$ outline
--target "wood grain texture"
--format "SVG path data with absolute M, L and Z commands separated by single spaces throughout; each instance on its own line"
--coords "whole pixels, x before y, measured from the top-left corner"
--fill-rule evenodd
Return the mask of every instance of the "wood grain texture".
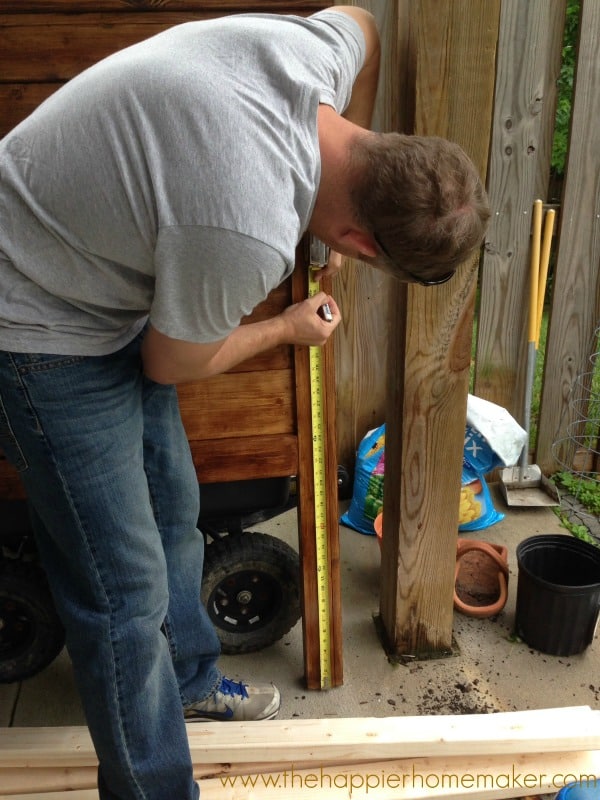
M 258 373 L 221 374 L 206 380 L 178 386 L 179 403 L 186 432 L 190 441 L 252 436 L 260 432 L 264 435 L 295 433 L 294 388 L 293 370 L 269 370 Z
M 146 39 L 174 25 L 212 16 L 209 12 L 194 12 L 136 13 L 92 13 L 80 14 L 69 17 L 63 14 L 24 14 L 0 15 L 0 36 L 2 43 L 0 50 L 0 73 L 3 77 L 3 81 L 12 83 L 55 82 L 67 81 L 88 67 L 116 51 Z
M 113 12 L 136 11 L 169 12 L 167 11 L 203 12 L 208 11 L 215 14 L 238 13 L 245 13 L 249 11 L 257 11 L 279 13 L 312 13 L 324 7 L 324 3 L 319 0 L 248 0 L 76 0 L 16 0 L 0 0 L 0 12 L 23 13 L 38 12 L 42 13 L 61 12 L 72 14 L 91 12 Z
M 360 441 L 369 430 L 381 424 L 385 418 L 385 382 L 387 359 L 387 324 L 390 278 L 361 262 L 347 262 L 343 271 L 335 280 L 334 294 L 342 312 L 343 319 L 335 334 L 336 344 L 336 363 L 338 462 L 351 471 L 354 467 L 357 447 Z
M 292 434 L 257 435 L 227 439 L 192 441 L 190 446 L 199 482 L 202 484 L 254 479 L 264 477 L 288 477 L 298 474 L 298 443 L 296 433 Z
M 523 417 L 527 333 L 528 283 L 532 205 L 537 197 L 545 199 L 549 170 L 549 158 L 556 101 L 556 83 L 560 67 L 566 0 L 533 0 L 524 4 L 518 0 L 505 0 L 502 4 L 488 185 L 492 214 L 482 265 L 480 305 L 474 393 L 503 406 L 521 422 Z
M 586 707 L 482 715 L 308 720 L 229 723 L 225 727 L 195 722 L 187 725 L 194 774 L 200 782 L 202 797 L 217 800 L 245 800 L 257 797 L 281 800 L 308 796 L 308 789 L 317 789 L 319 797 L 342 800 L 368 785 L 368 795 L 376 800 L 431 800 L 435 798 L 469 798 L 487 800 L 522 797 L 524 789 L 542 791 L 559 789 L 561 776 L 600 777 L 600 733 L 598 713 Z M 8 800 L 69 800 L 75 791 L 79 800 L 98 797 L 96 789 L 89 788 L 97 761 L 87 728 L 16 728 L 0 730 L 0 795 Z M 234 780 L 237 775 L 250 776 L 250 780 Z
M 570 406 L 576 377 L 590 370 L 589 358 L 597 347 L 595 331 L 600 321 L 600 240 L 599 232 L 600 210 L 600 130 L 594 122 L 600 118 L 600 51 L 597 46 L 600 35 L 600 5 L 592 0 L 585 0 L 582 5 L 575 90 L 573 99 L 571 131 L 562 208 L 559 220 L 559 242 L 556 260 L 550 324 L 547 342 L 545 371 L 538 434 L 536 461 L 547 475 L 553 473 L 561 462 L 570 464 L 575 454 L 569 442 L 563 442 L 554 453 L 553 444 L 565 437 L 569 424 L 576 420 L 576 410 Z M 585 416 L 588 410 L 578 409 Z
M 389 287 L 393 279 L 361 262 L 347 259 L 341 274 L 335 279 L 333 291 L 344 318 L 335 335 L 335 361 L 337 396 L 337 437 L 338 463 L 352 471 L 359 442 L 368 430 L 381 424 L 385 416 L 387 340 L 387 323 Z M 379 86 L 372 129 L 383 131 L 396 130 L 399 124 L 399 99 L 405 95 L 399 88 L 404 76 L 404 68 L 399 64 L 397 3 L 390 0 L 351 0 L 350 4 L 365 8 L 374 14 L 380 32 L 382 52 Z M 336 4 L 348 4 L 341 0 L 336 0 Z
M 463 266 L 450 283 L 435 289 L 397 286 L 393 306 L 398 312 L 390 317 L 390 346 L 386 419 L 386 467 L 384 501 L 384 524 L 380 610 L 388 647 L 395 653 L 421 656 L 449 654 L 452 643 L 452 603 L 457 523 L 477 263 L 473 260 Z M 495 50 L 499 21 L 499 1 L 480 3 L 476 0 L 457 0 L 443 4 L 425 0 L 410 7 L 411 50 L 415 59 L 415 133 L 443 136 L 459 143 L 473 159 L 481 174 L 485 177 L 495 72 Z
M 35 84 L 21 83 L 0 83 L 0 138 L 5 135 L 28 115 L 44 100 L 64 84 L 60 82 Z
M 313 794 L 328 800 L 344 800 L 357 794 L 356 789 L 368 786 L 370 800 L 470 800 L 506 800 L 511 797 L 523 799 L 523 792 L 538 786 L 544 794 L 528 800 L 542 800 L 560 788 L 560 776 L 586 776 L 590 786 L 594 786 L 594 778 L 600 775 L 600 753 L 596 751 L 543 754 L 517 754 L 494 756 L 434 757 L 354 762 L 345 766 L 328 765 L 304 769 L 295 765 L 285 773 L 286 764 L 270 773 L 261 769 L 247 772 L 249 779 L 236 781 L 223 775 L 200 779 L 203 800 L 284 800 L 309 797 Z M 72 800 L 72 792 L 5 794 L 5 800 Z M 96 789 L 82 789 L 77 794 L 77 800 L 99 800 Z
M 298 759 L 307 763 L 328 763 L 332 760 L 365 761 L 409 757 L 487 755 L 548 752 L 552 753 L 600 750 L 600 712 L 587 706 L 575 706 L 488 714 L 306 719 L 255 721 L 232 721 L 227 727 L 206 722 L 191 722 L 186 725 L 192 759 L 196 765 L 213 764 L 265 763 Z M 0 770 L 6 768 L 84 767 L 97 765 L 97 759 L 88 730 L 81 726 L 60 727 L 17 727 L 0 729 Z

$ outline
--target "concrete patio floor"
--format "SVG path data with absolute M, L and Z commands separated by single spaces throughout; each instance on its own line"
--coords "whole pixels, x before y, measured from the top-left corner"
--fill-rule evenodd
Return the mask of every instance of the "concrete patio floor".
M 301 627 L 300 623 L 278 642 L 257 654 L 223 657 L 221 667 L 227 676 L 252 681 L 274 681 L 283 693 L 280 718 L 371 717 L 433 714 L 464 714 L 584 705 L 600 709 L 600 644 L 597 639 L 580 655 L 565 657 L 547 656 L 512 638 L 517 582 L 516 547 L 521 540 L 537 534 L 564 533 L 554 513 L 548 508 L 508 508 L 494 486 L 492 490 L 496 507 L 506 515 L 503 521 L 470 537 L 507 545 L 509 553 L 509 596 L 505 609 L 496 617 L 480 620 L 454 613 L 455 654 L 446 658 L 401 664 L 391 662 L 382 648 L 373 619 L 378 609 L 380 555 L 376 538 L 362 535 L 342 526 L 340 530 L 342 571 L 344 666 L 344 685 L 328 691 L 307 691 L 304 686 Z M 85 724 L 67 655 L 64 651 L 45 671 L 22 683 L 0 686 L 0 726 L 38 726 Z M 291 510 L 255 528 L 296 544 L 296 510 Z

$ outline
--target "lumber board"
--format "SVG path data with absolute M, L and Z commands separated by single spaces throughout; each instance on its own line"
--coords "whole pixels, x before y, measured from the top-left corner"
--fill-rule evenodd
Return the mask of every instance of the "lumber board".
M 326 763 L 334 759 L 361 761 L 402 757 L 447 756 L 476 755 L 520 752 L 592 750 L 600 748 L 600 713 L 583 706 L 579 709 L 508 712 L 495 714 L 334 719 L 290 720 L 278 722 L 265 729 L 260 722 L 241 723 L 234 729 L 227 729 L 226 742 L 220 743 L 220 732 L 208 725 L 201 731 L 188 723 L 190 746 L 194 763 L 200 763 L 210 752 L 212 761 L 241 762 L 245 761 L 300 760 Z
M 296 435 L 279 435 L 268 436 L 238 437 L 227 439 L 196 441 L 190 442 L 190 447 L 200 484 L 254 479 L 258 476 L 273 477 L 288 477 L 296 474 L 298 469 L 298 443 Z M 2 475 L 0 462 L 0 480 Z
M 380 618 L 388 649 L 395 655 L 438 658 L 452 651 L 454 568 L 459 497 L 477 270 L 475 257 L 460 267 L 450 283 L 434 288 L 397 284 L 392 290 L 390 307 L 386 420 L 384 516 L 380 602 Z M 423 0 L 409 4 L 410 49 L 414 56 L 414 134 L 443 136 L 461 145 L 485 177 L 488 156 L 500 4 L 498 0 L 483 3 L 472 0 L 448 3 Z
M 188 723 L 187 728 L 193 763 L 313 762 L 319 764 L 334 761 L 363 761 L 415 757 L 453 756 L 600 750 L 600 711 L 593 711 L 587 706 L 569 708 L 468 715 L 417 716 L 374 718 L 303 719 L 237 722 L 227 722 L 226 728 L 214 723 Z M 0 728 L 0 768 L 74 767 L 93 766 L 98 762 L 86 727 L 72 726 L 61 728 Z
M 267 775 L 249 773 L 245 781 L 219 777 L 200 780 L 202 800 L 248 800 L 259 797 L 263 800 L 297 800 L 317 790 L 318 796 L 330 800 L 345 800 L 352 795 L 365 796 L 365 791 L 372 800 L 432 800 L 438 798 L 493 800 L 522 797 L 524 791 L 553 792 L 562 787 L 566 778 L 572 780 L 574 776 L 586 776 L 589 780 L 600 775 L 600 752 L 581 752 L 505 755 L 425 758 L 382 761 L 337 767 L 324 766 L 310 770 L 293 770 Z M 68 791 L 3 795 L 5 800 L 70 800 L 74 796 Z M 94 790 L 82 790 L 77 793 L 78 800 L 98 800 L 98 793 Z
M 62 86 L 64 82 L 38 84 L 18 83 L 0 83 L 0 138 L 4 136 L 26 117 L 42 102 L 55 91 Z
M 252 10 L 276 13 L 313 13 L 322 8 L 324 3 L 320 0 L 79 0 L 75 3 L 71 0 L 0 0 L 0 12 L 24 13 L 24 5 L 27 12 L 58 12 L 75 13 L 107 11 L 113 12 L 136 11 L 151 11 L 157 13 L 172 11 L 210 11 L 214 13 L 244 13 Z
M 19 83 L 38 82 L 62 82 L 70 79 L 86 68 L 115 52 L 144 40 L 173 26 L 195 20 L 208 19 L 223 14 L 223 9 L 203 6 L 180 11 L 168 10 L 157 13 L 154 7 L 141 10 L 100 10 L 92 7 L 89 11 L 74 14 L 54 13 L 0 13 L 0 30 L 4 46 L 0 51 L 0 74 L 5 82 Z M 287 3 L 287 13 L 295 10 Z M 246 3 L 246 11 L 252 10 Z M 317 9 L 301 9 L 306 12 Z M 232 7 L 231 12 L 240 10 Z
M 294 375 L 292 369 L 258 372 L 224 373 L 202 381 L 183 384 L 178 387 L 179 403 L 183 422 L 189 441 L 210 440 L 249 436 L 255 436 L 258 430 L 264 435 L 293 433 L 295 424 L 294 403 Z
M 77 791 L 96 788 L 97 778 L 97 765 L 75 767 L 16 767 L 0 768 L 0 799 L 6 795 L 39 792 Z M 193 775 L 198 780 L 220 776 L 244 776 L 250 774 L 264 774 L 289 770 L 306 770 L 310 767 L 314 768 L 314 763 L 295 760 L 287 762 L 283 761 L 274 762 L 210 763 L 194 764 Z M 328 766 L 346 766 L 349 762 L 345 760 L 328 762 Z
M 163 31 L 171 26 L 214 15 L 197 11 L 193 12 L 139 13 L 87 13 L 74 15 L 56 14 L 11 14 L 0 15 L 0 32 L 4 45 L 0 53 L 0 73 L 5 81 L 15 83 L 26 82 L 59 82 L 68 80 L 90 66 L 116 51 L 139 42 Z

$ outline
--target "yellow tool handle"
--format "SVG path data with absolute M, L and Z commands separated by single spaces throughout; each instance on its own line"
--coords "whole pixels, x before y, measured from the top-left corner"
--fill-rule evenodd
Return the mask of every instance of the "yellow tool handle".
M 529 316 L 528 319 L 528 343 L 535 343 L 537 331 L 537 318 L 540 262 L 541 235 L 542 229 L 542 200 L 539 199 L 534 202 L 533 208 L 532 231 L 530 266 Z
M 542 322 L 544 301 L 546 288 L 553 232 L 555 220 L 555 209 L 548 209 L 545 216 L 543 238 L 541 250 L 538 286 L 537 309 L 536 318 L 536 350 L 539 346 L 540 335 Z

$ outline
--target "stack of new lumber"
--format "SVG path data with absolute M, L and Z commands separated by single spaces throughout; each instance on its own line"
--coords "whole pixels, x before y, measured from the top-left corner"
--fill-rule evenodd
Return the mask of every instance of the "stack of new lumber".
M 372 800 L 429 800 L 433 798 L 497 800 L 558 791 L 565 781 L 600 778 L 600 712 L 583 707 L 499 713 L 483 715 L 264 721 L 260 722 L 188 723 L 187 728 L 195 773 L 201 789 L 201 800 L 294 800 L 313 796 L 330 800 L 357 798 Z M 4 800 L 96 800 L 96 756 L 86 727 L 0 729 L 0 797 Z

